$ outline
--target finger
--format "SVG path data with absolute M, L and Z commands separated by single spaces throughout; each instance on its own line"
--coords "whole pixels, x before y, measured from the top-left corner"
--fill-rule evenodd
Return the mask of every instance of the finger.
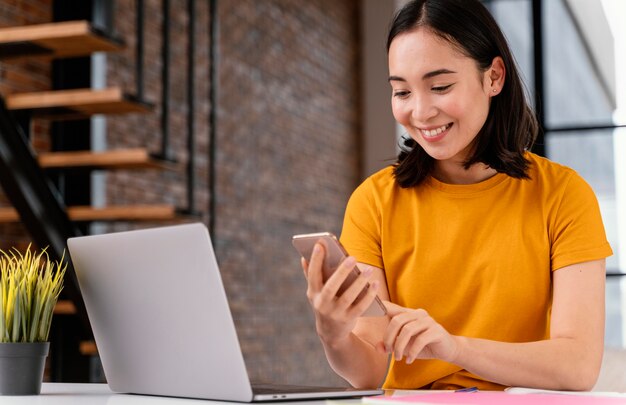
M 392 302 L 383 300 L 382 302 L 387 310 L 387 314 L 391 317 L 406 312 L 411 310 L 409 309 L 393 303 Z
M 424 318 L 419 320 L 414 320 L 404 325 L 401 330 L 396 339 L 394 347 L 394 355 L 396 360 L 400 361 L 405 353 L 409 351 L 411 340 L 419 340 L 421 334 L 427 330 L 428 326 L 428 322 Z
M 403 352 L 404 356 L 407 360 L 406 359 L 407 364 L 411 364 L 407 361 L 409 361 L 410 353 L 411 349 L 416 345 L 416 342 L 418 338 L 418 336 L 414 336 L 410 339 L 404 354 Z
M 403 314 L 399 314 L 392 318 L 385 331 L 383 337 L 383 342 L 387 353 L 392 353 L 394 349 L 396 340 L 399 333 L 404 324 L 412 320 L 413 319 Z
M 414 360 L 418 358 L 423 359 L 431 357 L 424 354 L 424 350 L 427 346 L 436 342 L 439 340 L 440 335 L 437 330 L 430 328 L 422 333 L 415 337 L 413 344 L 409 347 L 405 353 L 407 358 L 406 361 L 407 364 L 411 364 Z
M 372 304 L 376 297 L 380 284 L 378 281 L 374 281 L 367 289 L 366 293 L 359 299 L 353 307 L 351 311 L 351 315 L 357 316 L 361 316 Z M 384 351 L 384 344 L 383 349 Z
M 356 259 L 350 255 L 349 257 L 345 258 L 342 262 L 324 284 L 324 287 L 321 293 L 327 299 L 334 298 L 345 281 L 349 274 L 351 274 L 356 264 Z
M 383 341 L 388 352 L 391 352 L 395 346 L 396 340 L 403 326 L 407 323 L 420 318 L 428 315 L 425 310 L 419 309 L 421 310 L 412 310 L 401 313 L 392 317 L 390 322 L 384 334 Z
M 323 281 L 322 270 L 324 259 L 325 254 L 324 247 L 320 243 L 316 243 L 313 250 L 309 263 L 307 270 L 309 288 L 316 292 L 321 291 L 323 286 Z
M 357 300 L 362 293 L 368 288 L 368 279 L 372 272 L 372 270 L 368 268 L 363 271 L 359 275 L 345 291 L 341 295 L 339 298 L 339 303 L 346 308 L 357 304 L 359 302 Z
M 390 352 L 394 345 L 397 337 L 405 323 L 412 321 L 414 318 L 413 314 L 406 312 L 392 317 L 386 329 L 383 337 L 383 341 L 388 351 Z

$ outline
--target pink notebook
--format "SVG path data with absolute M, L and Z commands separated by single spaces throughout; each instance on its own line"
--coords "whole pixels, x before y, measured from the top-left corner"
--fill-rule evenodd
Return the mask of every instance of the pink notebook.
M 430 393 L 402 396 L 380 396 L 364 398 L 362 402 L 381 405 L 401 405 L 405 404 L 420 405 L 436 405 L 440 404 L 457 405 L 626 405 L 626 398 L 611 397 L 605 396 L 545 394 L 512 394 L 504 392 L 448 392 L 444 393 Z

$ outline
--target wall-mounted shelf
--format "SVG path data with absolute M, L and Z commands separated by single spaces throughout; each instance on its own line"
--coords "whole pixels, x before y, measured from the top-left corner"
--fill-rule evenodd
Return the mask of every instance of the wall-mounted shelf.
M 4 60 L 34 56 L 43 56 L 55 58 L 85 56 L 95 52 L 112 52 L 121 50 L 124 46 L 122 41 L 109 35 L 85 21 L 68 21 L 24 26 L 0 28 L 0 60 Z
M 131 169 L 177 170 L 180 166 L 175 163 L 154 157 L 146 149 L 140 148 L 135 149 L 113 150 L 99 152 L 85 151 L 52 152 L 39 154 L 38 159 L 41 166 L 46 169 L 77 169 L 100 170 Z
M 94 356 L 98 354 L 98 352 L 96 344 L 94 341 L 84 341 L 79 343 L 79 350 L 80 354 L 87 356 Z
M 99 207 L 81 206 L 77 206 L 67 207 L 67 212 L 70 220 L 78 222 L 111 221 L 125 222 L 146 221 L 163 221 L 184 219 L 186 217 L 180 214 L 173 205 L 163 204 L 158 205 L 138 205 Z M 19 222 L 20 220 L 19 215 L 15 209 L 11 207 L 4 207 L 0 209 L 0 223 Z
M 54 310 L 54 314 L 57 315 L 75 315 L 76 313 L 76 308 L 74 304 L 71 300 L 59 300 L 55 306 Z
M 5 96 L 7 108 L 13 111 L 28 111 L 37 117 L 56 119 L 82 119 L 97 114 L 147 113 L 151 111 L 152 106 L 144 102 L 137 100 L 132 96 L 123 92 L 120 88 L 115 87 L 104 89 L 83 89 L 61 90 L 27 93 L 18 93 Z

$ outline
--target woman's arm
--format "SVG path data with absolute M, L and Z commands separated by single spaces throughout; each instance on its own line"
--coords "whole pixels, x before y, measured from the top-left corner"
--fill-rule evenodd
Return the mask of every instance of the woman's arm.
M 308 283 L 307 296 L 315 314 L 317 332 L 321 340 L 329 363 L 335 372 L 356 388 L 374 388 L 379 386 L 386 374 L 389 356 L 381 350 L 376 350 L 375 345 L 380 343 L 389 321 L 388 317 L 359 317 L 369 306 L 377 294 L 382 299 L 388 300 L 389 297 L 383 272 L 380 268 L 358 263 L 362 275 L 339 297 L 335 296 L 337 291 L 353 268 L 355 262 L 353 258 L 346 259 L 326 282 L 322 283 L 322 266 L 325 250 L 318 243 L 309 263 L 303 260 L 302 265 Z M 367 295 L 359 300 L 356 300 L 368 281 L 370 285 Z
M 374 318 L 359 318 L 355 329 L 346 338 L 332 342 L 325 342 L 322 338 L 322 343 L 328 362 L 334 371 L 356 388 L 376 388 L 381 386 L 386 374 L 388 366 L 388 355 L 375 348 L 376 342 L 381 342 L 383 332 L 388 322 L 387 317 L 378 317 Z M 377 334 L 377 338 L 372 337 Z
M 604 336 L 605 302 L 605 259 L 568 266 L 553 272 L 553 300 L 550 330 L 550 339 L 546 341 L 520 344 L 508 344 L 476 339 L 461 339 L 460 349 L 456 362 L 472 372 L 505 385 L 512 385 L 569 390 L 589 390 L 593 388 L 598 376 L 602 360 Z
M 398 360 L 405 356 L 409 362 L 416 358 L 437 358 L 454 363 L 481 377 L 504 385 L 566 390 L 590 390 L 596 382 L 599 372 L 603 353 L 605 289 L 605 259 L 568 266 L 553 272 L 553 299 L 550 328 L 550 340 L 525 343 L 508 343 L 450 335 L 422 310 L 410 310 L 391 304 L 388 308 L 393 316 L 384 338 L 385 347 L 394 351 Z

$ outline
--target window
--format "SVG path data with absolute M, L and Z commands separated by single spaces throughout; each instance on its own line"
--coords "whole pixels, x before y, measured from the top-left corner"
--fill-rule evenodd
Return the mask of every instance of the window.
M 615 255 L 607 259 L 607 299 L 606 346 L 626 347 L 626 241 L 626 161 L 623 157 L 626 153 L 626 34 L 626 3 L 622 0 L 490 0 L 485 2 L 503 29 L 525 78 L 533 104 L 541 106 L 538 116 L 545 130 L 543 138 L 539 139 L 537 151 L 555 161 L 573 168 L 592 186 L 598 198 L 608 238 Z

